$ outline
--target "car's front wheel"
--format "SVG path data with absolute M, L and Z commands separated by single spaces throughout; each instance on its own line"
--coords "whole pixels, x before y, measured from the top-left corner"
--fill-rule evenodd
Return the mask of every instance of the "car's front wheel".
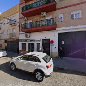
M 42 82 L 44 78 L 44 73 L 40 71 L 36 71 L 35 73 L 35 77 L 38 82 Z
M 16 65 L 13 63 L 10 64 L 10 68 L 13 72 L 16 68 Z

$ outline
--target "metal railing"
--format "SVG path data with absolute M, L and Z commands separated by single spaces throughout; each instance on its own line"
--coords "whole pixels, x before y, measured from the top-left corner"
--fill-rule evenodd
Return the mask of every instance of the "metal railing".
M 39 7 L 50 3 L 55 2 L 55 0 L 40 0 L 38 1 L 28 5 L 23 6 L 22 8 L 22 12 L 26 11 L 30 9 Z
M 22 24 L 22 28 L 25 29 L 23 28 L 27 29 L 36 28 L 46 26 L 51 26 L 56 25 L 56 23 L 54 19 L 55 18 L 49 18 L 51 19 L 47 19 L 39 21 L 26 23 Z

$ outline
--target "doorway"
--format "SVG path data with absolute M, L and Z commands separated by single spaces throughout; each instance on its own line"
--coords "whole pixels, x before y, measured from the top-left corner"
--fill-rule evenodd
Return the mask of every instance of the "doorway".
M 42 39 L 42 44 L 43 52 L 49 55 L 50 55 L 50 39 Z
M 59 47 L 63 47 L 64 48 L 64 52 L 63 50 L 64 54 L 64 55 L 62 56 L 67 57 L 77 58 L 86 59 L 86 31 L 78 31 L 76 32 L 71 32 L 59 33 L 58 38 L 58 45 Z M 63 44 L 61 43 L 64 42 Z
M 33 52 L 34 50 L 34 43 L 28 43 L 28 52 Z
M 37 43 L 36 47 L 37 45 L 37 49 L 36 49 L 39 53 L 40 49 L 40 43 Z
M 19 51 L 19 41 L 18 40 L 16 41 L 7 41 L 7 47 L 6 48 L 7 52 L 13 52 L 18 53 Z

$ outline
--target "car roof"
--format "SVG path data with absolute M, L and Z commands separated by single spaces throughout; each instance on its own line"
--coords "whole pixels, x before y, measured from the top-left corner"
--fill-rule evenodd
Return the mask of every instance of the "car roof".
M 43 58 L 46 54 L 47 53 L 39 52 L 31 52 L 24 54 L 26 55 L 30 55 L 37 56 L 39 58 Z

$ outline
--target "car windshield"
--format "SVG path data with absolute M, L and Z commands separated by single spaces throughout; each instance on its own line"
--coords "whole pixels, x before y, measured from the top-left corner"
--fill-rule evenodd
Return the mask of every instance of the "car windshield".
M 51 57 L 47 55 L 43 57 L 43 59 L 47 64 L 51 59 Z

